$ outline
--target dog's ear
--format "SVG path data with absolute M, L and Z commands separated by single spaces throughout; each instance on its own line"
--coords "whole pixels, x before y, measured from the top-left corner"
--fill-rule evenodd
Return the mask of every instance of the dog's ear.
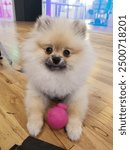
M 53 18 L 52 18 L 48 16 L 42 16 L 38 18 L 35 25 L 35 28 L 40 31 L 42 30 L 46 30 L 50 28 L 53 22 Z
M 75 34 L 81 36 L 83 38 L 87 37 L 86 36 L 86 32 L 87 28 L 85 22 L 83 21 L 82 21 L 77 20 L 73 21 L 73 27 Z

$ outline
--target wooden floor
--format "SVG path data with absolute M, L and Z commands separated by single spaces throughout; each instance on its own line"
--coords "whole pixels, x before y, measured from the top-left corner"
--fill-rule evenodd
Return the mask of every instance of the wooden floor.
M 112 63 L 112 34 L 105 33 L 101 33 L 90 31 L 89 36 L 94 48 L 96 49 L 97 55 L 97 59 L 96 64 L 90 77 L 89 78 L 88 83 L 90 87 L 89 91 L 89 95 L 90 101 L 88 113 L 85 120 L 83 128 L 83 134 L 80 141 L 76 142 L 71 142 L 67 137 L 63 130 L 56 131 L 51 129 L 45 124 L 44 129 L 38 138 L 67 149 L 68 150 L 112 150 L 112 90 L 112 70 L 113 72 Z M 28 132 L 26 126 L 26 118 L 23 103 L 25 87 L 26 82 L 26 78 L 24 74 L 14 70 L 9 67 L 0 66 L 0 150 L 8 150 L 12 145 L 17 144 L 21 144 L 24 139 L 28 136 Z M 25 36 L 32 26 L 32 23 L 17 23 L 15 30 L 18 34 L 18 39 L 21 43 Z

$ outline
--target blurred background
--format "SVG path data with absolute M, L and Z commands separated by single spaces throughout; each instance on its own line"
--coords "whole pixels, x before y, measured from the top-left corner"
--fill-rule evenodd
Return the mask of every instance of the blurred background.
M 112 31 L 113 21 L 113 9 L 112 11 L 113 5 L 113 0 L 0 0 L 0 20 L 13 21 L 35 21 L 38 16 L 42 14 L 54 17 L 61 17 L 73 19 L 77 19 L 86 20 L 86 23 L 92 26 L 109 27 Z

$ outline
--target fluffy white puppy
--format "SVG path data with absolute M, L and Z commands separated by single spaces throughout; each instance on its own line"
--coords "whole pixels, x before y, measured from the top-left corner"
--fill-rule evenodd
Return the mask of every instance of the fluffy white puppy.
M 63 19 L 46 17 L 40 17 L 37 21 L 34 28 L 31 32 L 28 37 L 24 42 L 22 51 L 23 55 L 24 63 L 24 68 L 26 73 L 28 77 L 28 83 L 25 100 L 25 104 L 27 115 L 28 120 L 27 127 L 31 135 L 36 136 L 39 134 L 44 123 L 43 118 L 47 107 L 50 101 L 58 100 L 62 102 L 67 103 L 68 109 L 69 120 L 66 128 L 68 136 L 71 140 L 77 140 L 80 138 L 82 131 L 82 123 L 85 117 L 87 109 L 88 101 L 86 83 L 86 78 L 90 70 L 93 60 L 93 52 L 90 46 L 89 42 L 86 38 L 86 26 L 84 22 L 80 21 L 72 21 L 67 19 Z

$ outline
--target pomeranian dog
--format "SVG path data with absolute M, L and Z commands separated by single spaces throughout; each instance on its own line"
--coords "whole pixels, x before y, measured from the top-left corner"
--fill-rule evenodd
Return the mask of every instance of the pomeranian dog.
M 67 133 L 68 137 L 72 140 L 79 140 L 82 132 L 82 123 L 85 117 L 87 109 L 88 101 L 87 94 L 86 77 L 87 77 L 93 62 L 93 52 L 91 46 L 86 38 L 86 26 L 84 22 L 80 21 L 74 21 L 66 19 L 46 17 L 41 16 L 37 21 L 33 29 L 25 41 L 23 45 L 22 54 L 23 52 L 24 69 L 26 73 L 28 78 L 28 82 L 25 100 L 25 105 L 28 119 L 27 126 L 29 133 L 33 136 L 37 136 L 40 132 L 44 123 L 43 117 L 44 117 L 46 109 L 51 101 L 59 100 L 61 102 L 65 102 L 68 106 L 68 111 L 69 119 L 66 128 Z

